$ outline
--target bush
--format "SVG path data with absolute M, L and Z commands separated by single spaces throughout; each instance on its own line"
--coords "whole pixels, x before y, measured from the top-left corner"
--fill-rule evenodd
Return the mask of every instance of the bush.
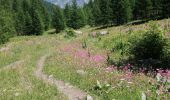
M 162 64 L 163 68 L 168 68 L 169 67 L 170 69 L 170 41 L 168 41 L 168 45 L 164 47 L 166 48 L 163 49 L 163 55 L 161 57 Z
M 66 31 L 65 29 L 66 33 L 65 37 L 67 38 L 72 37 L 76 37 L 76 34 L 73 29 L 66 29 Z
M 136 37 L 130 41 L 131 43 L 130 52 L 134 57 L 135 60 L 140 61 L 138 60 L 143 61 L 149 63 L 149 65 L 154 63 L 155 65 L 155 60 L 158 64 L 158 62 L 162 62 L 161 61 L 164 57 L 163 58 L 164 52 L 168 51 L 164 48 L 166 47 L 168 43 L 163 31 L 160 29 L 159 25 L 154 23 L 150 23 L 150 29 L 145 32 L 142 36 L 137 38 L 138 37 Z

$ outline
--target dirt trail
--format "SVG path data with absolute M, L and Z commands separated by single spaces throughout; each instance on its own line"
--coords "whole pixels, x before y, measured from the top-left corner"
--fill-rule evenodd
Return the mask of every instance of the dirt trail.
M 35 72 L 36 77 L 37 77 L 47 83 L 51 85 L 55 85 L 60 92 L 67 96 L 69 100 L 83 100 L 87 97 L 87 93 L 84 92 L 77 88 L 73 86 L 68 83 L 62 82 L 64 81 L 57 80 L 51 76 L 49 76 L 43 73 L 43 71 L 44 63 L 46 59 L 48 56 L 49 55 L 44 55 L 46 56 L 42 56 L 37 63 L 37 68 Z
M 22 63 L 23 65 L 24 61 L 25 60 L 20 60 L 18 61 L 17 61 L 8 65 L 7 66 L 0 69 L 1 70 L 14 69 L 15 69 L 21 66 Z

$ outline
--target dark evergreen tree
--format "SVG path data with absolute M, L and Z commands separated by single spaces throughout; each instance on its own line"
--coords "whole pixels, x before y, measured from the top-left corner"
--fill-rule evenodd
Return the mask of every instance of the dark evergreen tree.
M 35 35 L 41 35 L 43 31 L 43 26 L 42 23 L 43 25 L 42 21 L 39 10 L 38 11 L 39 5 L 38 7 L 39 3 L 38 5 L 39 1 L 37 0 L 33 1 L 35 0 L 32 0 L 31 6 L 32 4 L 31 8 L 31 12 L 32 24 L 32 34 Z
M 15 27 L 18 35 L 23 35 L 24 33 L 24 28 L 25 20 L 25 16 L 23 10 L 20 10 L 17 14 L 16 12 L 15 21 Z
M 78 29 L 81 27 L 82 27 L 82 23 L 80 22 L 84 19 L 82 19 L 82 15 L 80 14 L 81 12 L 78 7 L 76 0 L 73 0 L 72 5 L 71 15 L 70 18 L 71 18 L 70 23 L 71 28 Z
M 84 5 L 84 11 L 86 15 L 85 19 L 86 17 L 86 23 L 91 26 L 94 26 L 95 24 L 94 19 L 95 21 L 93 14 L 93 0 L 90 0 L 88 4 Z
M 0 20 L 0 44 L 5 43 L 7 41 L 8 41 L 9 38 L 15 35 L 16 31 L 15 30 L 14 21 L 12 19 L 12 15 L 11 14 L 6 12 L 7 10 L 0 9 L 0 15 L 1 13 Z
M 41 35 L 43 31 L 43 28 L 40 16 L 37 10 L 32 10 L 32 34 L 37 35 Z
M 154 19 L 159 19 L 163 16 L 161 16 L 162 12 L 161 8 L 162 10 L 162 6 L 161 1 L 163 0 L 152 0 L 152 5 L 153 9 L 152 10 L 152 14 L 151 18 Z
M 25 20 L 24 27 L 23 31 L 24 29 L 24 34 L 27 35 L 31 35 L 32 33 L 32 27 L 33 29 L 32 24 L 32 19 L 28 11 L 26 12 L 25 13 Z
M 42 8 L 42 13 L 43 11 L 42 15 L 43 14 L 42 20 L 43 19 L 44 26 L 44 30 L 48 30 L 50 25 L 50 16 L 47 10 L 47 7 L 46 9 L 44 5 Z
M 166 18 L 170 17 L 170 1 L 168 0 L 162 0 L 162 18 Z
M 56 30 L 56 33 L 58 33 L 62 30 L 64 30 L 65 26 L 63 13 L 61 9 L 58 7 L 56 7 L 56 9 L 54 13 L 52 23 L 53 21 L 53 26 Z
M 95 25 L 100 25 L 101 21 L 100 23 L 101 19 L 100 21 L 101 12 L 99 4 L 100 4 L 99 0 L 95 0 L 93 6 L 92 12 L 94 17 L 95 23 Z
M 68 3 L 67 5 L 66 3 L 64 11 L 64 15 L 65 23 L 67 27 L 71 27 L 71 7 Z
M 151 0 L 136 0 L 135 5 L 134 13 L 135 19 L 150 19 L 150 18 L 152 14 L 152 4 Z
M 126 23 L 130 21 L 132 16 L 132 9 L 130 3 L 130 1 L 128 0 L 112 0 L 112 5 L 113 3 L 112 7 L 113 11 L 113 20 L 114 18 L 113 23 L 119 24 L 118 25 Z
M 113 17 L 112 11 L 111 4 L 110 0 L 100 0 L 99 5 L 101 13 L 100 20 L 101 25 L 107 25 L 107 26 L 112 23 L 112 15 Z

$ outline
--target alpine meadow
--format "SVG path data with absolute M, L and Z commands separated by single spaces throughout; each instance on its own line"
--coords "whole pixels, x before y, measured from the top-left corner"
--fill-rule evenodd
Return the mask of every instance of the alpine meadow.
M 0 100 L 170 100 L 170 0 L 0 0 Z

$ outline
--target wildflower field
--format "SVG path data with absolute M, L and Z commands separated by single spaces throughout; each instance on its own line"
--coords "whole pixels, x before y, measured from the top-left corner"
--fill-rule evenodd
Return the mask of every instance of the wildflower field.
M 68 99 L 66 95 L 58 90 L 55 86 L 43 81 L 35 76 L 35 72 L 38 60 L 44 55 L 48 55 L 47 59 L 44 62 L 43 72 L 51 78 L 63 81 L 67 84 L 71 84 L 72 86 L 76 87 L 90 95 L 95 100 L 165 100 L 170 100 L 170 72 L 169 65 L 164 63 L 169 63 L 168 61 L 164 61 L 164 58 L 169 59 L 168 56 L 164 57 L 164 56 L 169 54 L 168 50 L 168 41 L 166 42 L 167 44 L 163 50 L 166 54 L 161 54 L 160 61 L 155 61 L 155 59 L 150 59 L 146 61 L 140 60 L 136 60 L 135 54 L 139 54 L 132 51 L 137 49 L 133 44 L 136 39 L 140 40 L 143 35 L 148 32 L 153 32 L 164 33 L 165 39 L 169 39 L 168 34 L 170 30 L 166 29 L 162 26 L 164 22 L 170 20 L 161 20 L 163 21 L 158 21 L 160 30 L 153 30 L 149 27 L 149 23 L 133 26 L 119 26 L 111 27 L 103 29 L 89 28 L 83 28 L 79 30 L 82 31 L 82 34 L 75 34 L 70 31 L 64 31 L 58 34 L 46 34 L 42 36 L 25 36 L 15 37 L 11 39 L 8 43 L 1 46 L 0 53 L 0 100 L 66 100 Z M 101 35 L 99 31 L 108 31 L 108 34 Z M 161 39 L 164 39 L 161 34 Z M 144 51 L 140 48 L 142 53 Z M 143 42 L 142 46 L 145 46 Z M 71 35 L 68 33 L 71 32 Z M 163 62 L 164 64 L 160 63 Z

